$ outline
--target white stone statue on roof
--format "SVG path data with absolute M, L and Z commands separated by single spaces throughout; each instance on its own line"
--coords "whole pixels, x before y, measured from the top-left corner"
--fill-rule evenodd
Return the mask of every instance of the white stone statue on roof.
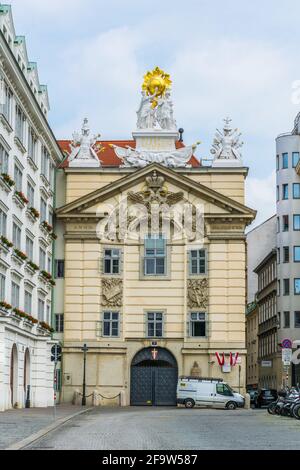
M 90 137 L 90 128 L 88 124 L 88 120 L 89 119 L 85 118 L 82 127 L 81 134 L 77 132 L 73 132 L 73 140 L 70 145 L 71 151 L 69 158 L 69 167 L 100 167 L 101 165 L 97 152 L 100 148 L 96 146 L 97 141 L 100 137 L 100 134 L 92 137 Z
M 168 89 L 163 97 L 158 98 L 158 102 L 156 110 L 156 115 L 157 121 L 160 126 L 163 130 L 177 130 L 177 124 L 174 118 L 173 103 L 171 98 L 171 94 Z
M 231 125 L 231 119 L 227 117 L 228 118 L 224 119 L 225 124 L 223 129 L 223 133 L 217 129 L 212 146 L 211 153 L 214 157 L 213 166 L 228 166 L 232 165 L 237 166 L 242 166 L 242 156 L 240 150 L 244 143 L 240 141 L 241 134 L 237 129 L 233 129 Z
M 155 127 L 156 121 L 155 115 L 155 111 L 152 106 L 152 100 L 154 99 L 155 95 L 150 95 L 148 96 L 146 92 L 142 90 L 142 97 L 140 106 L 138 111 L 137 112 L 137 128 L 140 129 L 152 129 Z

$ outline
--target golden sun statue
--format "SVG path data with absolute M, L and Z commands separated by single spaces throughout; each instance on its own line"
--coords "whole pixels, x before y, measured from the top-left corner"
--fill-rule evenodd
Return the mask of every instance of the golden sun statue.
M 157 99 L 164 96 L 166 91 L 171 87 L 172 82 L 170 78 L 170 75 L 166 73 L 157 66 L 152 72 L 148 72 L 144 77 L 144 82 L 142 88 L 147 94 L 149 96 L 153 96 L 152 107 L 154 108 L 158 105 Z

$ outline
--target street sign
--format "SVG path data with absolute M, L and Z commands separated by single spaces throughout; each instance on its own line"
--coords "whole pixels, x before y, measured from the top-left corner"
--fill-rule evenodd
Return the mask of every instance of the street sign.
M 292 341 L 289 339 L 284 339 L 281 344 L 282 344 L 282 348 L 285 349 L 292 349 Z
M 57 362 L 61 361 L 61 359 L 62 349 L 60 345 L 56 344 L 52 346 L 51 351 L 51 361 L 53 362 Z
M 285 366 L 289 366 L 291 364 L 292 358 L 292 349 L 288 348 L 284 348 L 286 349 L 282 349 L 282 361 Z
M 269 368 L 272 367 L 272 361 L 262 361 L 261 363 L 261 367 L 265 368 Z

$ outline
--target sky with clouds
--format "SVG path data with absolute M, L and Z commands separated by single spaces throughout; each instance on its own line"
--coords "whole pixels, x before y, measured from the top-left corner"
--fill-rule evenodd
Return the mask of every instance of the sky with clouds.
M 185 128 L 185 142 L 191 144 L 201 139 L 202 143 L 198 151 L 198 157 L 210 158 L 210 148 L 216 127 L 220 128 L 223 123 L 222 119 L 228 115 L 233 119 L 233 125 L 241 130 L 245 144 L 243 151 L 245 163 L 250 169 L 247 184 L 247 205 L 259 209 L 257 223 L 275 213 L 275 137 L 280 133 L 292 130 L 294 117 L 300 109 L 300 104 L 294 104 L 292 98 L 292 84 L 300 79 L 299 36 L 300 1 L 296 0 L 253 0 L 249 2 L 212 0 L 151 0 L 12 0 L 16 33 L 26 35 L 29 59 L 38 62 L 40 82 L 48 84 L 51 108 L 50 121 L 57 138 L 70 138 L 73 131 L 80 128 L 83 117 L 87 116 L 95 133 L 100 132 L 104 140 L 129 138 L 135 124 L 142 79 L 145 72 L 157 65 L 169 72 L 173 81 L 173 98 L 178 126 Z

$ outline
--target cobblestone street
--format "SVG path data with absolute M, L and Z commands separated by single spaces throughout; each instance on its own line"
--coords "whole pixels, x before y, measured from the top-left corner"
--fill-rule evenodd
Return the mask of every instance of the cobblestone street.
M 229 449 L 251 449 L 274 450 L 300 449 L 300 422 L 293 419 L 267 415 L 267 410 L 239 410 L 233 411 L 201 409 L 187 410 L 183 408 L 139 408 L 114 409 L 99 408 L 73 419 L 58 429 L 28 447 L 32 449 L 45 449 L 114 450 L 129 450 L 133 449 L 144 450 L 158 450 Z

